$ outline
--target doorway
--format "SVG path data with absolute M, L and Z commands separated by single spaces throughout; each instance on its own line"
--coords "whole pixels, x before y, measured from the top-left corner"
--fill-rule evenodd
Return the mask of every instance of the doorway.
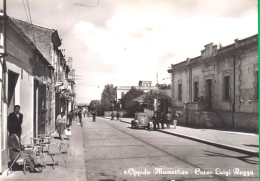
M 19 74 L 16 73 L 12 71 L 8 70 L 8 114 L 14 111 L 15 99 L 15 90 L 19 75 Z
M 46 108 L 46 85 L 44 84 L 39 84 L 38 89 L 38 134 L 45 134 L 46 128 L 46 111 L 47 113 Z
M 207 79 L 206 82 L 206 109 L 211 110 L 212 110 L 212 79 Z

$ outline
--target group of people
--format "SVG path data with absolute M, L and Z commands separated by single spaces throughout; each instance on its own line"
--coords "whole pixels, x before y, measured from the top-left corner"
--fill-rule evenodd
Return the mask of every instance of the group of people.
M 113 111 L 111 114 L 111 120 L 114 120 L 115 115 Z M 119 120 L 120 115 L 118 111 L 116 114 L 116 119 Z
M 20 113 L 20 106 L 15 104 L 14 108 L 14 112 L 10 113 L 8 117 L 7 128 L 9 133 L 8 142 L 10 156 L 11 164 L 15 161 L 20 157 L 26 157 L 29 165 L 29 171 L 33 172 L 37 172 L 34 168 L 37 160 L 35 152 L 32 150 L 25 150 L 25 147 L 21 143 L 22 126 L 23 120 L 23 114 Z M 77 111 L 73 111 L 71 110 L 66 118 L 65 112 L 62 112 L 57 116 L 56 121 L 57 131 L 59 135 L 59 138 L 63 140 L 65 133 L 65 129 L 70 130 L 70 126 L 72 125 L 72 121 L 78 119 L 80 123 L 80 126 L 82 126 L 82 114 L 81 110 Z M 92 119 L 95 119 L 94 115 Z
M 162 113 L 160 114 L 159 112 L 155 112 L 153 117 L 152 118 L 153 129 L 155 130 L 160 128 L 160 124 L 161 124 L 161 128 L 164 129 L 164 125 L 166 124 L 167 128 L 170 128 L 170 123 L 171 125 L 173 121 L 174 128 L 175 130 L 177 123 L 177 121 L 179 117 L 179 114 L 177 113 L 173 114 L 173 117 L 170 111 L 166 114 Z
M 22 125 L 23 121 L 23 114 L 20 113 L 20 107 L 19 105 L 15 105 L 14 108 L 14 112 L 10 113 L 8 117 L 7 128 L 9 133 L 8 142 L 9 152 L 11 163 L 15 162 L 19 157 L 21 157 L 25 158 L 29 166 L 29 171 L 32 172 L 38 172 L 33 168 L 35 168 L 35 164 L 37 164 L 37 160 L 36 153 L 32 150 L 25 150 L 25 146 L 21 144 Z
M 70 130 L 71 125 L 73 120 L 77 121 L 78 120 L 80 124 L 81 128 L 82 126 L 82 111 L 80 110 L 76 111 L 75 109 L 75 111 L 71 110 L 68 114 L 67 118 L 64 112 L 61 112 L 61 114 L 57 116 L 56 123 L 57 127 L 57 131 L 59 135 L 60 139 L 63 139 L 65 132 L 66 128 L 68 130 Z

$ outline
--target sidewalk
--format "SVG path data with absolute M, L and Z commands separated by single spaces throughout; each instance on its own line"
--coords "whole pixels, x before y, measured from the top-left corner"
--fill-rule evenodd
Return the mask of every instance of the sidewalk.
M 202 129 L 190 128 L 181 126 L 177 126 L 176 129 L 173 129 L 173 125 L 171 125 L 169 130 L 168 128 L 164 129 L 159 129 L 158 131 L 169 134 L 189 139 L 207 144 L 227 149 L 255 156 L 259 156 L 259 136 L 258 134 L 229 131 L 225 131 L 210 129 Z M 130 124 L 132 119 L 134 118 L 120 118 L 122 122 L 128 123 Z M 108 119 L 110 118 L 105 118 Z
M 47 181 L 45 180 L 64 181 L 86 181 L 86 174 L 84 162 L 84 156 L 83 141 L 82 128 L 79 126 L 77 126 L 77 122 L 73 121 L 71 129 L 72 135 L 70 136 L 70 140 L 64 140 L 69 145 L 69 149 L 67 146 L 63 147 L 62 151 L 67 151 L 67 153 L 63 155 L 67 163 L 66 165 L 61 156 L 54 156 L 55 160 L 58 160 L 58 165 L 54 165 L 54 170 L 48 163 L 41 173 L 33 173 L 27 172 L 25 176 L 22 170 L 15 171 L 7 176 L 7 171 L 6 169 L 0 177 L 0 180 L 31 180 L 35 181 L 42 180 Z M 44 155 L 44 161 L 50 161 L 51 159 L 49 155 Z M 57 142 L 61 143 L 62 141 L 58 139 L 53 138 L 53 142 Z M 55 133 L 53 137 L 56 137 Z

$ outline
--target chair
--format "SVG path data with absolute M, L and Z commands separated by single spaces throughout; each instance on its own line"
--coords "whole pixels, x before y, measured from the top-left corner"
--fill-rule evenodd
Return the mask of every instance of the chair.
M 20 155 L 21 157 L 21 151 L 19 151 L 19 153 L 15 159 L 11 164 L 7 171 L 7 175 L 8 177 L 10 171 L 12 174 L 13 170 L 12 170 L 14 165 L 16 164 L 19 165 L 23 165 L 23 172 L 26 176 L 27 167 L 28 169 L 27 161 L 28 157 L 21 158 Z
M 42 148 L 42 152 L 44 152 L 44 148 L 46 148 L 47 151 L 50 144 L 51 138 L 52 137 L 47 137 L 43 134 L 39 135 L 38 136 L 39 140 L 39 144 Z
M 45 136 L 45 134 L 40 134 L 42 135 L 38 135 L 39 141 L 39 143 L 42 143 L 49 144 L 50 142 L 51 137 Z
M 39 145 L 40 143 L 40 138 L 30 138 L 31 144 L 32 145 Z
M 63 156 L 61 151 L 62 145 L 63 144 L 57 143 L 50 143 L 48 147 L 47 154 L 48 155 L 51 157 L 52 161 L 51 160 L 52 168 L 55 169 L 54 166 L 58 164 L 58 161 L 53 158 L 56 156 L 61 156 L 65 164 L 65 167 L 67 167 L 67 165 L 66 161 Z M 46 161 L 45 164 L 47 164 Z

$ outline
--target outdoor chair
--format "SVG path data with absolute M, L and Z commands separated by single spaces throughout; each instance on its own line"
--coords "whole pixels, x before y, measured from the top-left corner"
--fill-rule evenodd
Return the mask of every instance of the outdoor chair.
M 21 150 L 15 159 L 11 164 L 7 171 L 7 176 L 9 175 L 9 171 L 11 173 L 13 172 L 13 168 L 15 164 L 20 165 L 18 166 L 22 165 L 23 167 L 23 173 L 26 174 L 26 169 L 27 171 L 26 165 L 27 167 L 26 163 L 27 163 L 26 159 L 28 158 L 20 158 L 21 154 Z
M 38 135 L 39 140 L 39 144 L 42 148 L 42 152 L 44 152 L 44 149 L 47 151 L 50 144 L 51 139 L 52 138 L 44 135 L 46 134 L 40 134 L 42 135 Z
M 48 147 L 47 154 L 48 155 L 51 157 L 52 161 L 49 163 L 51 164 L 53 169 L 55 169 L 54 166 L 57 165 L 58 165 L 58 160 L 54 158 L 57 158 L 58 155 L 58 157 L 62 157 L 62 158 L 65 164 L 65 167 L 67 167 L 67 165 L 66 161 L 63 156 L 62 151 L 61 153 L 62 144 L 58 143 L 50 143 Z M 48 164 L 46 161 L 45 164 Z
M 31 144 L 32 145 L 39 145 L 40 143 L 40 138 L 36 137 L 38 138 L 30 138 Z
M 23 166 L 23 172 L 26 176 L 26 172 L 27 172 L 29 167 L 30 167 L 28 163 L 29 157 L 30 156 L 21 157 L 21 155 L 22 151 L 19 151 L 19 153 L 15 159 L 11 164 L 7 171 L 7 175 L 8 177 L 9 173 L 12 173 L 13 172 L 13 168 L 15 165 L 22 166 Z M 42 155 L 38 156 L 37 157 L 37 162 L 39 158 L 41 161 L 39 163 L 35 163 L 34 167 L 39 169 L 37 170 L 40 172 L 42 172 L 42 167 L 46 168 L 45 167 L 45 164 L 44 164 Z

